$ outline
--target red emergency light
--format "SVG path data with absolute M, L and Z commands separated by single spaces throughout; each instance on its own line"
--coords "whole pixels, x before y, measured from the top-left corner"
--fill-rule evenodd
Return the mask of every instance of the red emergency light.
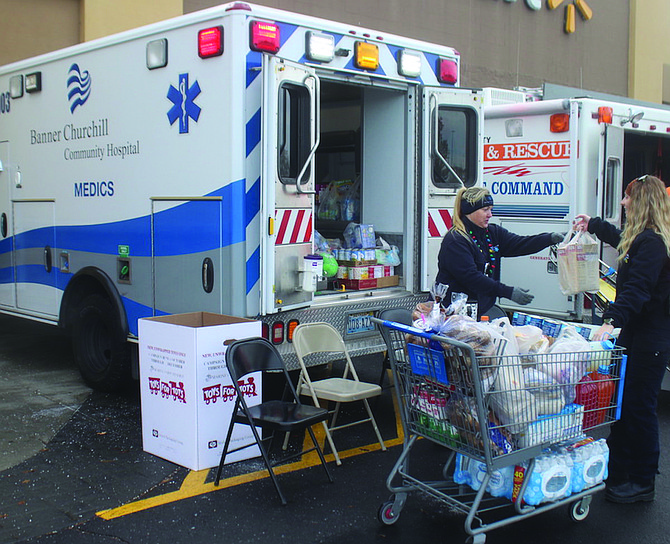
M 281 344 L 284 340 L 284 323 L 280 321 L 273 323 L 271 329 L 272 329 L 271 340 L 272 344 Z
M 212 28 L 203 29 L 198 32 L 198 54 L 200 58 L 206 58 L 223 55 L 223 26 L 210 27 Z
M 280 46 L 280 30 L 277 24 L 261 21 L 251 21 L 251 41 L 250 46 L 252 50 L 263 52 L 278 53 Z
M 438 80 L 441 82 L 449 84 L 456 84 L 458 79 L 458 63 L 452 59 L 448 59 L 440 58 L 438 61 L 438 74 L 437 72 Z

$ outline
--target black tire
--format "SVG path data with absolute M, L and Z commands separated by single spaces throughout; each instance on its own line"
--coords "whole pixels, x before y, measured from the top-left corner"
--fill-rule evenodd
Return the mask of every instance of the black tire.
M 130 348 L 119 321 L 119 317 L 114 307 L 106 297 L 98 294 L 93 294 L 86 296 L 77 309 L 73 329 L 73 348 L 75 361 L 85 382 L 94 389 L 101 391 L 112 392 L 120 390 L 130 378 L 130 367 L 131 363 Z

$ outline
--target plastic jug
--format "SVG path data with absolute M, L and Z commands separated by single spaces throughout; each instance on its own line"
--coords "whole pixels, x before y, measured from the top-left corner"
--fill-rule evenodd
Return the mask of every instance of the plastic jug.
M 575 403 L 583 405 L 584 409 L 583 430 L 587 430 L 597 425 L 597 416 L 599 415 L 598 406 L 599 397 L 598 396 L 598 389 L 597 385 L 590 375 L 586 374 L 576 386 L 576 394 Z
M 609 365 L 611 362 L 611 351 L 616 346 L 612 340 L 603 340 L 601 341 L 593 341 L 589 342 L 590 346 L 590 357 L 587 372 L 596 372 L 600 365 Z
M 597 389 L 597 409 L 595 413 L 595 425 L 602 424 L 604 421 L 611 403 L 615 387 L 615 383 L 610 374 L 609 365 L 600 365 L 597 371 L 590 374 L 591 379 L 595 382 Z

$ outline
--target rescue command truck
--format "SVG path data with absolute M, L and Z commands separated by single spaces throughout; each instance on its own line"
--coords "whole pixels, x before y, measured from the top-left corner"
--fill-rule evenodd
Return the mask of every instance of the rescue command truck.
M 460 56 L 454 49 L 326 20 L 235 2 L 0 67 L 0 312 L 62 326 L 72 331 L 76 362 L 89 385 L 112 390 L 125 381 L 141 317 L 199 311 L 262 319 L 269 337 L 287 358 L 291 357 L 290 331 L 299 322 L 326 320 L 337 326 L 354 353 L 372 352 L 383 347 L 369 319 L 379 309 L 394 307 L 414 308 L 434 283 L 437 249 L 449 223 L 454 194 L 459 187 L 481 184 L 481 91 L 460 88 Z M 383 281 L 319 280 L 314 290 L 306 279 L 305 257 L 314 254 L 316 233 L 329 240 L 341 240 L 348 224 L 369 226 L 391 246 L 397 246 L 400 262 Z M 344 188 L 354 192 L 355 205 L 338 213 L 319 213 L 319 197 Z M 556 196 L 564 210 L 568 192 Z
M 494 197 L 494 220 L 515 233 L 568 232 L 577 213 L 603 217 L 621 228 L 625 219 L 620 202 L 628 182 L 644 174 L 654 174 L 664 180 L 670 179 L 670 108 L 546 83 L 543 88 L 531 92 L 485 89 L 483 181 Z M 536 296 L 530 306 L 522 310 L 572 320 L 590 319 L 593 308 L 585 306 L 585 296 L 565 296 L 560 292 L 556 262 L 548 250 L 534 255 L 506 260 L 501 269 L 501 282 L 529 289 Z M 614 248 L 601 243 L 600 258 L 604 265 L 616 267 L 617 252 Z M 510 301 L 502 300 L 507 310 L 518 309 Z

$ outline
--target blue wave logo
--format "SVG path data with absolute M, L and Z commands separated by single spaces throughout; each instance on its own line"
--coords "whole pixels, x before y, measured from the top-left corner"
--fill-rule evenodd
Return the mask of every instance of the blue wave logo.
M 91 78 L 88 71 L 81 71 L 77 63 L 71 65 L 69 72 L 69 76 L 67 81 L 68 95 L 68 99 L 70 102 L 70 108 L 72 114 L 77 107 L 83 105 L 89 98 L 91 90 Z

